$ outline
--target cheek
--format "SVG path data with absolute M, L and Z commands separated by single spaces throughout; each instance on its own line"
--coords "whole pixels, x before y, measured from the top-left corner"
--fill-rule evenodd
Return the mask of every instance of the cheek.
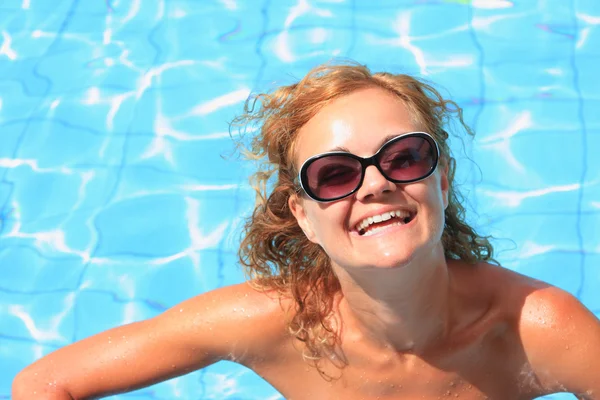
M 343 204 L 334 203 L 329 205 L 322 205 L 318 204 L 314 207 L 310 207 L 307 211 L 307 215 L 311 222 L 312 228 L 321 246 L 326 247 L 328 242 L 335 241 L 342 232 L 346 230 L 345 211 Z
M 440 189 L 439 182 L 435 182 L 437 186 L 431 188 L 428 195 L 428 203 L 431 211 L 431 218 L 430 223 L 432 224 L 432 228 L 437 231 L 439 230 L 440 234 L 444 227 L 445 223 L 445 210 L 446 206 L 445 199 L 445 193 Z
M 445 192 L 443 189 L 442 178 L 437 171 L 436 172 L 431 178 L 432 178 L 430 182 L 428 182 L 427 188 L 429 201 L 436 206 L 435 207 L 445 209 Z
M 420 204 L 423 211 L 428 215 L 427 219 L 430 221 L 427 223 L 433 226 L 443 225 L 445 221 L 445 196 L 439 185 L 439 179 L 433 179 L 429 184 L 420 186 L 414 190 L 411 196 Z

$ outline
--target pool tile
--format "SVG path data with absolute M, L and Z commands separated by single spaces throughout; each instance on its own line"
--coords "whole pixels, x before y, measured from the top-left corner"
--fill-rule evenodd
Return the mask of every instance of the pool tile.
M 23 295 L 24 300 L 29 296 L 35 296 L 42 293 L 55 292 L 67 292 L 77 288 L 82 270 L 82 261 L 80 257 L 63 255 L 49 254 L 41 249 L 27 244 L 25 240 L 4 239 L 6 243 L 12 243 L 10 252 L 5 249 L 0 252 L 0 263 L 7 267 L 0 277 L 0 292 L 7 294 Z
M 98 230 L 99 239 L 95 255 L 101 257 L 109 257 L 129 254 L 133 255 L 161 257 L 169 256 L 184 250 L 190 243 L 189 233 L 187 227 L 186 204 L 182 196 L 165 194 L 157 194 L 136 198 L 124 199 L 107 205 L 102 211 L 97 214 L 94 223 Z
M 36 343 L 55 346 L 63 346 L 69 343 L 73 337 L 75 324 L 74 313 L 75 298 L 72 292 L 59 291 L 51 292 L 42 292 L 34 294 L 8 293 L 0 291 L 0 302 L 3 306 L 4 312 L 0 313 L 0 336 L 22 339 L 31 339 L 31 344 Z

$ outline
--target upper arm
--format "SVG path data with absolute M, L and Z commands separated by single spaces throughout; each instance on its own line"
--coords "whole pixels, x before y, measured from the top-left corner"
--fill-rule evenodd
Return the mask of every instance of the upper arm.
M 521 335 L 524 348 L 530 363 L 543 388 L 550 391 L 560 391 L 573 393 L 583 399 L 600 399 L 600 321 L 576 298 L 570 294 L 555 287 L 550 287 L 533 292 L 527 297 L 521 320 Z
M 206 293 L 184 302 L 154 318 L 109 330 L 58 350 L 28 367 L 21 375 L 22 388 L 43 388 L 48 391 L 59 390 L 68 393 L 74 398 L 89 398 L 133 390 L 187 373 L 223 359 L 243 360 L 251 356 L 268 340 L 269 330 L 264 328 L 280 321 L 269 316 L 276 312 L 274 303 L 264 295 L 252 290 L 246 283 Z

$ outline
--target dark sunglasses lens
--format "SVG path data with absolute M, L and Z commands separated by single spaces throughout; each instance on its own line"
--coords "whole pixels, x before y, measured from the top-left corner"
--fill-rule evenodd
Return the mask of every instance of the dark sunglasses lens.
M 411 181 L 420 179 L 428 175 L 435 166 L 437 159 L 437 153 L 432 142 L 423 136 L 407 136 L 388 144 L 379 157 L 380 166 L 387 176 L 393 180 L 400 181 Z
M 306 180 L 305 185 L 312 195 L 322 200 L 328 200 L 338 198 L 348 194 L 357 188 L 361 180 L 362 168 L 359 161 L 350 157 L 341 155 L 331 155 L 317 159 L 310 164 L 306 170 Z

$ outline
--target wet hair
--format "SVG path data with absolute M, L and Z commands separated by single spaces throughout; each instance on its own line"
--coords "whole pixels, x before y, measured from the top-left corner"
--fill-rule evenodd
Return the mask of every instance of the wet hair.
M 474 265 L 482 261 L 493 261 L 493 248 L 487 237 L 479 236 L 466 221 L 462 198 L 453 185 L 456 162 L 450 152 L 447 127 L 454 123 L 470 135 L 474 134 L 464 122 L 461 108 L 453 101 L 444 99 L 432 85 L 409 75 L 386 73 L 371 73 L 368 67 L 353 63 L 319 65 L 297 83 L 280 87 L 269 93 L 253 95 L 245 104 L 244 114 L 235 119 L 232 125 L 253 132 L 253 137 L 245 147 L 245 154 L 257 163 L 257 171 L 250 180 L 257 194 L 255 209 L 246 222 L 239 252 L 239 258 L 250 280 L 256 287 L 290 297 L 294 305 L 289 314 L 289 332 L 303 343 L 303 354 L 306 360 L 312 360 L 322 374 L 318 361 L 324 358 L 334 359 L 340 340 L 332 319 L 334 300 L 341 286 L 332 270 L 329 257 L 320 246 L 309 241 L 299 226 L 288 205 L 288 199 L 300 190 L 297 180 L 298 168 L 294 163 L 299 130 L 326 105 L 340 97 L 365 88 L 381 88 L 398 97 L 407 107 L 415 125 L 434 136 L 440 147 L 440 162 L 448 168 L 449 204 L 445 211 L 445 226 L 441 236 L 446 258 L 461 260 Z

